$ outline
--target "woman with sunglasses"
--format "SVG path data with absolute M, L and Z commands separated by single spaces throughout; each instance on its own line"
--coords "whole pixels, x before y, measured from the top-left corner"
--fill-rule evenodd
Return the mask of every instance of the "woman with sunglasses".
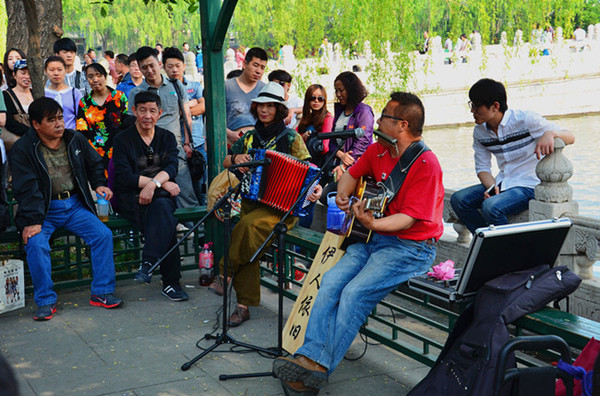
M 312 84 L 306 91 L 301 119 L 297 128 L 298 132 L 303 138 L 311 156 L 311 162 L 320 167 L 323 165 L 325 155 L 329 149 L 329 140 L 319 140 L 315 138 L 318 133 L 332 132 L 333 116 L 327 109 L 327 96 L 325 88 L 319 84 Z
M 85 74 L 92 91 L 79 102 L 79 108 L 77 118 L 77 130 L 85 134 L 91 144 L 103 158 L 105 169 L 108 169 L 109 162 L 112 155 L 114 136 L 126 127 L 125 122 L 128 115 L 127 110 L 128 103 L 127 98 L 122 92 L 107 86 L 107 71 L 100 63 L 93 63 L 85 67 Z
M 229 326 L 235 327 L 250 319 L 249 306 L 257 306 L 260 302 L 260 274 L 259 259 L 250 262 L 251 257 L 266 239 L 277 223 L 281 221 L 282 212 L 260 203 L 242 199 L 240 220 L 232 231 L 230 248 L 228 274 L 232 279 L 237 299 L 237 306 L 229 318 Z M 267 149 L 289 154 L 300 160 L 307 160 L 310 156 L 303 140 L 296 131 L 286 127 L 284 121 L 289 112 L 284 99 L 285 92 L 282 86 L 274 82 L 269 82 L 252 102 L 250 111 L 257 120 L 254 129 L 248 131 L 231 146 L 231 155 L 227 155 L 223 162 L 223 167 L 228 168 L 235 164 L 242 164 L 253 159 L 248 152 L 252 149 Z M 223 295 L 223 276 L 215 278 L 213 282 L 208 289 L 218 295 Z M 314 203 L 320 196 L 322 189 L 319 187 L 307 198 Z M 298 221 L 298 217 L 290 216 L 284 222 L 291 229 Z M 220 273 L 224 274 L 223 261 L 220 261 Z M 239 169 L 245 172 L 249 170 L 245 168 Z
M 333 171 L 337 173 L 338 178 L 362 155 L 368 146 L 372 143 L 372 139 L 374 122 L 374 114 L 371 107 L 363 102 L 368 93 L 360 79 L 352 72 L 346 71 L 338 75 L 334 81 L 335 94 L 338 101 L 334 106 L 335 113 L 334 122 L 334 131 L 338 131 L 350 129 L 360 128 L 364 129 L 364 136 L 358 139 L 354 138 L 350 138 L 346 140 L 343 146 L 338 148 L 336 155 L 338 159 L 339 166 Z

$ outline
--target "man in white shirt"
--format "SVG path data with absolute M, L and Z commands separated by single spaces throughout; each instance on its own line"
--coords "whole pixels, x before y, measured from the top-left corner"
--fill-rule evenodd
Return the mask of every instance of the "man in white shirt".
M 54 55 L 61 57 L 65 62 L 66 73 L 65 82 L 68 86 L 78 89 L 84 97 L 91 91 L 91 89 L 84 73 L 75 69 L 75 60 L 77 57 L 76 53 L 77 49 L 75 43 L 72 39 L 64 37 L 56 41 L 53 46 Z M 50 86 L 48 82 L 46 86 Z
M 506 90 L 502 83 L 487 78 L 480 80 L 472 86 L 469 92 L 469 104 L 476 123 L 473 133 L 473 144 L 476 173 L 481 183 L 455 192 L 451 198 L 451 204 L 458 217 L 473 234 L 477 228 L 493 225 L 508 224 L 508 216 L 517 214 L 527 209 L 529 200 L 534 199 L 534 187 L 540 182 L 535 173 L 535 168 L 541 157 L 554 152 L 554 138 L 559 137 L 567 144 L 572 144 L 575 139 L 572 133 L 547 120 L 535 112 L 508 109 Z M 491 160 L 492 154 L 496 158 L 499 171 L 495 178 L 491 172 Z

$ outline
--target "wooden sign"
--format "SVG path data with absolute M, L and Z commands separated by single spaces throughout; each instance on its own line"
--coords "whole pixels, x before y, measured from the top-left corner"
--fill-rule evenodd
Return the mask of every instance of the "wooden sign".
M 304 283 L 290 315 L 283 330 L 283 348 L 291 354 L 294 354 L 299 347 L 303 344 L 307 323 L 324 274 L 338 262 L 340 258 L 344 255 L 345 251 L 340 248 L 346 236 L 334 234 L 330 232 L 326 232 L 309 271 L 304 280 Z

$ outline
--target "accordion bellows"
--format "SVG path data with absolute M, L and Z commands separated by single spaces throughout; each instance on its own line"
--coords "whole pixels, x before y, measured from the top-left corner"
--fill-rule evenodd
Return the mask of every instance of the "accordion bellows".
M 294 204 L 302 192 L 303 197 L 292 211 L 293 215 L 302 217 L 307 215 L 306 208 L 309 204 L 306 198 L 313 190 L 318 181 L 317 179 L 310 187 L 309 184 L 320 169 L 307 161 L 301 161 L 290 155 L 270 150 L 259 149 L 253 151 L 255 160 L 260 160 L 267 158 L 271 160 L 270 164 L 257 167 L 250 178 L 241 185 L 242 197 L 253 201 L 257 201 L 282 212 L 287 212 Z

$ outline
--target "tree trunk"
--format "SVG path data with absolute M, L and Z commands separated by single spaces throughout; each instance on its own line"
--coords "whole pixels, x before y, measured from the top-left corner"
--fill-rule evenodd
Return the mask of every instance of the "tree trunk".
M 45 58 L 53 54 L 53 43 L 63 35 L 62 25 L 63 19 L 62 0 L 5 0 L 8 19 L 7 34 L 7 49 L 12 47 L 21 49 L 27 54 L 28 60 L 31 64 L 29 68 L 32 80 L 32 85 L 34 89 L 34 97 L 43 96 L 44 80 L 42 63 Z

